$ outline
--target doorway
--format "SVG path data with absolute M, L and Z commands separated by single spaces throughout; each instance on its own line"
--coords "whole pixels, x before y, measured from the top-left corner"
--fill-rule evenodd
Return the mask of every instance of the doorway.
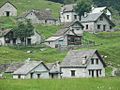
M 6 16 L 9 17 L 10 16 L 10 12 L 8 11 L 6 11 Z
M 31 39 L 29 37 L 27 40 L 27 44 L 30 45 L 31 45 Z
M 16 44 L 16 38 L 13 38 L 13 44 Z
M 39 79 L 41 74 L 37 74 L 37 78 Z
M 92 77 L 94 77 L 94 70 L 92 70 Z
M 99 72 L 100 71 L 96 70 L 96 77 L 99 77 Z
M 33 73 L 30 73 L 30 77 L 32 80 L 33 76 Z
M 103 25 L 103 31 L 106 31 L 106 25 Z

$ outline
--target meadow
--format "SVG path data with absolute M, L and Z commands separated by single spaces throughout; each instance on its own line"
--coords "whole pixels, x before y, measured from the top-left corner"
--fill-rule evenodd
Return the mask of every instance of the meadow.
M 120 84 L 120 78 L 116 78 L 118 77 L 114 78 L 94 78 L 74 79 L 48 79 L 44 80 L 46 79 L 30 80 L 13 80 L 9 79 L 5 80 L 4 78 L 4 80 L 0 80 L 0 90 L 120 90 L 119 82 Z

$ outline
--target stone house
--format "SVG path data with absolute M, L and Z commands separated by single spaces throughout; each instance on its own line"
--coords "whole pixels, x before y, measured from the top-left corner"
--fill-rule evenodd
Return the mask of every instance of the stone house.
M 114 31 L 113 27 L 116 25 L 108 18 L 108 17 L 105 13 L 99 12 L 101 13 L 89 13 L 84 16 L 81 18 L 81 22 L 84 27 L 84 31 L 90 32 L 93 33 L 101 32 L 106 31 Z
M 72 22 L 78 20 L 79 22 L 79 17 L 75 11 L 74 8 L 76 5 L 77 4 L 67 4 L 69 5 L 65 5 L 61 7 L 60 14 L 60 21 L 61 23 Z
M 65 24 L 63 28 L 60 30 L 53 36 L 45 40 L 45 44 L 50 47 L 53 48 L 58 48 L 60 46 L 67 46 L 74 45 L 72 46 L 77 45 L 81 45 L 82 44 L 81 39 L 82 41 L 83 32 L 83 28 L 84 28 L 82 24 L 78 21 L 73 21 L 75 22 L 70 22 Z
M 23 65 L 24 65 L 24 62 L 16 62 L 18 63 L 13 63 L 9 64 L 8 68 L 6 68 L 5 73 L 11 73 L 11 74 Z
M 10 2 L 8 1 L 4 3 L 0 8 L 0 16 L 8 16 L 6 17 L 13 16 L 17 16 L 17 10 L 16 6 L 15 6 Z
M 91 13 L 98 13 L 102 12 L 106 14 L 109 18 L 111 21 L 112 17 L 112 13 L 110 9 L 106 7 L 92 7 Z
M 39 24 L 52 25 L 57 25 L 58 24 L 58 20 L 54 18 L 53 19 L 52 12 L 52 11 L 47 9 L 45 10 L 33 10 L 29 11 L 22 16 L 23 17 L 18 17 L 18 20 L 20 20 L 24 19 L 22 20 L 27 19 L 32 20 L 30 21 L 34 24 Z
M 60 66 L 60 62 L 58 61 L 54 63 L 47 63 L 46 65 L 49 69 L 49 78 L 54 79 L 60 78 L 59 79 L 61 78 Z
M 0 33 L 0 45 L 12 45 L 25 43 L 25 42 L 19 39 L 20 38 L 16 38 L 14 37 L 14 33 L 11 29 L 7 29 L 5 30 L 1 30 Z M 32 35 L 32 36 L 27 38 L 26 41 L 26 44 L 29 45 L 36 44 L 40 44 L 42 41 L 42 36 L 36 31 L 34 31 L 34 35 Z
M 49 78 L 49 70 L 46 66 L 42 61 L 30 61 L 26 63 L 18 69 L 13 73 L 13 79 L 34 79 L 45 78 L 45 79 Z
M 97 50 L 85 50 L 81 51 L 73 50 L 74 51 L 69 51 L 67 55 L 64 59 L 62 63 L 61 61 L 60 70 L 62 74 L 61 75 L 62 78 L 82 78 L 97 77 L 104 77 L 105 75 L 105 67 L 106 65 L 103 59 L 100 54 Z

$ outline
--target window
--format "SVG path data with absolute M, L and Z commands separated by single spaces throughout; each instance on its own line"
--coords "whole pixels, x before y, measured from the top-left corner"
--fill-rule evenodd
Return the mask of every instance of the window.
M 51 43 L 49 42 L 48 42 L 49 44 Z
M 112 29 L 112 26 L 110 26 L 110 29 Z
M 69 15 L 67 15 L 67 19 L 69 19 Z
M 101 21 L 103 21 L 103 17 L 101 15 L 100 20 Z
M 75 76 L 75 70 L 71 70 L 71 76 Z
M 101 76 L 101 73 L 102 75 L 101 69 L 99 71 Z
M 89 70 L 89 75 L 91 75 L 91 70 Z
M 88 29 L 88 23 L 86 26 L 86 29 Z
M 41 74 L 37 74 L 37 78 L 39 79 Z
M 110 19 L 110 15 L 107 15 L 109 19 Z
M 100 29 L 101 27 L 101 25 L 97 25 L 97 29 Z
M 91 64 L 94 64 L 94 59 L 91 59 Z
M 96 64 L 99 64 L 99 60 L 97 58 L 96 60 Z
M 77 15 L 74 15 L 74 19 L 77 19 Z
M 30 73 L 30 77 L 32 80 L 33 76 L 33 73 Z
M 19 80 L 21 77 L 21 75 L 18 75 Z

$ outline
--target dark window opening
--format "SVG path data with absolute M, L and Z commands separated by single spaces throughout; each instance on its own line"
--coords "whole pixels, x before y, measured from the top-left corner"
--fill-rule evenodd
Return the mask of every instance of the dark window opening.
M 33 76 L 33 73 L 30 73 L 30 77 L 32 80 Z
M 31 38 L 28 38 L 27 40 L 27 44 L 30 45 L 31 45 Z
M 112 29 L 112 26 L 110 26 L 110 29 Z
M 8 10 L 6 13 L 7 18 L 8 17 L 10 16 L 10 12 Z
M 91 70 L 92 74 L 92 77 L 94 77 L 94 70 Z
M 21 77 L 21 75 L 18 75 L 19 80 Z
M 16 38 L 13 39 L 13 44 L 16 44 Z
M 99 77 L 99 70 L 96 70 L 96 76 Z
M 45 20 L 45 25 L 47 22 L 47 20 Z
M 91 59 L 91 64 L 94 64 L 94 59 Z
M 69 15 L 67 15 L 67 19 L 69 19 Z
M 100 20 L 101 21 L 103 21 L 103 17 L 101 15 Z
M 96 60 L 96 64 L 99 64 L 99 60 L 97 58 Z
M 77 15 L 74 15 L 74 19 L 77 19 Z
M 103 70 L 99 70 L 101 76 L 102 72 L 101 71 Z
M 81 37 L 79 36 L 68 35 L 68 45 L 80 45 L 81 43 Z
M 71 70 L 71 76 L 75 76 L 75 70 Z
M 49 42 L 48 42 L 49 44 L 51 43 Z
M 89 70 L 89 75 L 91 75 L 91 70 Z
M 101 27 L 101 25 L 97 25 L 97 29 L 100 29 Z
M 41 74 L 37 74 L 37 78 L 39 79 Z
M 103 31 L 106 31 L 106 25 L 103 25 Z
M 86 26 L 86 29 L 88 29 L 88 23 Z

